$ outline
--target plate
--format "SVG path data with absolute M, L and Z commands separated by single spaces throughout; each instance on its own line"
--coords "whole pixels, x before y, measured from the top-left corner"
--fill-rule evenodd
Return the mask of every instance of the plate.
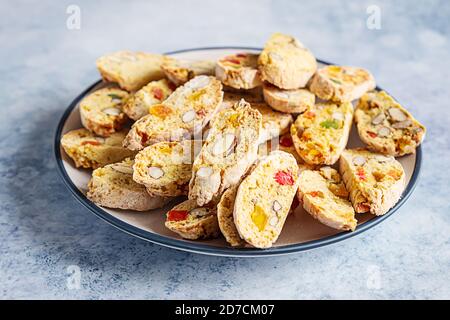
M 104 208 L 98 206 L 85 197 L 91 170 L 77 169 L 72 161 L 64 152 L 60 144 L 61 137 L 68 131 L 82 127 L 79 114 L 78 105 L 79 101 L 90 92 L 104 85 L 101 80 L 92 85 L 80 94 L 69 106 L 64 113 L 60 121 L 55 134 L 54 149 L 58 168 L 64 182 L 73 195 L 88 209 L 96 215 L 117 228 L 133 236 L 164 246 L 185 251 L 213 255 L 241 257 L 250 257 L 279 255 L 309 250 L 341 241 L 365 232 L 389 217 L 401 207 L 411 194 L 416 184 L 421 167 L 421 148 L 414 154 L 398 158 L 405 170 L 406 176 L 406 187 L 399 202 L 386 214 L 378 217 L 368 214 L 357 215 L 358 225 L 354 232 L 344 232 L 332 229 L 316 221 L 299 206 L 287 219 L 279 238 L 272 248 L 262 250 L 250 247 L 242 248 L 231 248 L 223 238 L 198 241 L 185 240 L 164 227 L 165 214 L 174 204 L 168 206 L 164 208 L 145 212 L 137 212 Z M 167 53 L 172 56 L 183 59 L 216 59 L 227 54 L 241 52 L 260 52 L 262 48 L 242 47 L 210 47 L 181 50 Z M 352 147 L 363 146 L 354 126 L 350 135 L 348 146 Z M 330 64 L 324 61 L 318 60 L 320 66 Z

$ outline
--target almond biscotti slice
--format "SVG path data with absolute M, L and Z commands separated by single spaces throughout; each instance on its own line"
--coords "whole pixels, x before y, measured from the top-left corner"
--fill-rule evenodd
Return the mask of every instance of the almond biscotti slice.
M 109 87 L 92 92 L 80 101 L 79 107 L 82 126 L 100 136 L 106 137 L 117 131 L 120 131 L 128 119 L 126 115 L 123 111 L 123 105 L 126 103 L 129 96 L 128 92 L 120 89 L 119 88 Z
M 92 173 L 92 177 L 89 182 L 87 196 L 90 200 L 99 205 L 104 207 L 140 211 L 145 211 L 162 207 L 172 199 L 168 197 L 162 197 L 149 194 L 145 187 L 135 182 L 132 177 L 133 171 L 133 161 L 130 157 L 120 162 L 107 165 L 101 168 L 95 169 Z
M 340 158 L 339 165 L 340 170 L 347 189 L 350 193 L 350 199 L 356 212 L 359 213 L 369 212 L 376 215 L 383 215 L 398 202 L 405 187 L 405 173 L 401 164 L 393 157 L 371 152 L 363 149 L 348 149 L 343 152 Z
M 297 193 L 298 201 L 303 204 L 304 209 L 316 219 L 322 223 L 332 228 L 346 231 L 350 230 L 354 231 L 357 224 L 355 217 L 355 212 L 350 201 L 348 200 L 349 194 L 339 173 L 334 169 L 330 167 L 323 167 L 318 170 L 304 170 L 300 172 L 299 179 L 299 187 Z
M 136 91 L 151 81 L 162 79 L 164 75 L 161 69 L 162 64 L 166 58 L 162 55 L 139 52 L 123 51 L 113 53 L 103 56 L 97 59 L 96 63 L 103 80 L 118 83 L 121 88 L 130 91 Z
M 282 89 L 292 89 L 303 88 L 316 71 L 317 67 L 317 63 L 315 58 L 311 52 L 301 43 L 295 38 L 291 36 L 279 33 L 275 33 L 269 39 L 259 57 L 258 62 L 262 80 L 267 81 L 276 86 Z
M 261 114 L 250 106 L 246 101 L 242 100 L 233 107 L 223 110 L 213 119 L 208 137 L 199 154 L 195 160 L 193 166 L 192 176 L 189 187 L 189 199 L 195 199 L 200 207 L 208 203 L 215 198 L 220 197 L 223 191 L 237 183 L 252 163 L 256 160 L 257 156 L 258 143 L 261 130 Z
M 351 127 L 353 114 L 353 105 L 349 102 L 340 104 L 330 103 L 320 103 L 299 116 L 291 127 L 291 135 L 297 152 L 306 163 L 316 165 L 330 165 L 336 162 L 347 143 Z
M 238 53 L 236 54 L 228 55 L 218 60 L 216 65 L 215 72 L 216 77 L 221 80 L 223 84 L 236 89 L 252 89 L 261 85 L 262 83 L 259 75 L 258 66 L 258 55 L 249 53 Z
M 245 244 L 245 240 L 241 239 L 235 225 L 233 216 L 235 201 L 236 196 L 239 185 L 236 184 L 225 191 L 222 195 L 220 201 L 217 206 L 217 214 L 218 222 L 220 230 L 228 243 L 234 247 L 237 246 L 241 246 Z
M 125 139 L 123 145 L 131 150 L 140 150 L 147 146 L 163 141 L 178 141 L 188 139 L 201 133 L 203 129 L 221 106 L 223 95 L 221 82 L 213 77 L 201 75 L 194 78 L 181 87 L 179 87 L 161 104 L 154 105 L 149 108 L 149 114 L 136 121 Z
M 154 105 L 159 104 L 166 100 L 173 92 L 177 88 L 174 84 L 169 81 L 165 79 L 160 79 L 162 80 L 152 81 L 139 90 L 133 95 L 128 99 L 127 103 L 125 103 L 122 109 L 126 113 L 128 117 L 134 120 L 138 120 L 144 116 L 149 114 L 149 108 Z
M 128 157 L 134 156 L 136 152 L 134 152 L 122 147 L 122 142 L 127 132 L 124 130 L 116 132 L 105 138 L 103 137 L 96 136 L 85 128 L 70 131 L 63 136 L 61 140 L 61 144 L 68 156 L 74 160 L 76 167 L 91 168 L 95 169 L 113 163 L 120 161 Z
M 370 72 L 361 68 L 346 66 L 329 65 L 318 70 L 312 79 L 309 85 L 310 90 L 321 99 L 334 101 L 335 102 L 345 102 L 354 100 L 359 98 L 366 92 L 374 89 L 376 85 L 374 78 Z
M 217 218 L 217 209 L 215 204 L 213 204 L 201 207 L 197 205 L 196 201 L 192 200 L 186 200 L 176 206 L 168 212 L 167 211 L 165 226 L 172 231 L 178 234 L 183 238 L 192 240 L 214 238 L 218 237 L 220 233 Z
M 360 99 L 355 112 L 355 120 L 360 138 L 364 142 L 368 145 L 369 149 L 385 154 L 395 156 L 402 156 L 406 154 L 414 153 L 423 140 L 427 129 L 419 122 L 404 108 L 389 95 L 383 91 L 374 91 L 366 94 Z
M 283 113 L 274 110 L 264 103 L 251 103 L 251 107 L 257 110 L 261 113 L 262 117 L 262 129 L 259 142 L 261 143 L 289 132 L 291 124 L 293 123 L 293 118 L 291 114 Z
M 165 60 L 161 67 L 162 70 L 167 78 L 177 86 L 182 85 L 196 76 L 201 75 L 214 75 L 215 71 L 215 61 L 201 60 L 197 61 L 179 60 L 171 57 Z
M 252 170 L 239 186 L 236 197 L 233 216 L 235 224 L 241 238 L 250 244 L 258 248 L 267 248 L 271 247 L 278 237 L 281 231 L 290 209 L 298 187 L 298 177 L 299 169 L 296 160 L 292 155 L 282 151 L 273 151 L 272 153 L 258 161 Z
M 274 109 L 286 113 L 301 113 L 314 106 L 315 102 L 315 95 L 308 90 L 303 88 L 299 89 L 294 89 L 288 90 L 280 89 L 266 82 L 263 86 L 263 93 L 265 101 L 269 105 Z
M 179 142 L 162 142 L 154 144 L 142 150 L 136 155 L 135 160 L 133 178 L 137 183 L 144 184 L 150 193 L 161 196 L 172 196 L 187 195 L 188 191 L 188 186 L 192 173 L 192 164 L 195 157 L 201 149 L 201 141 L 186 140 Z

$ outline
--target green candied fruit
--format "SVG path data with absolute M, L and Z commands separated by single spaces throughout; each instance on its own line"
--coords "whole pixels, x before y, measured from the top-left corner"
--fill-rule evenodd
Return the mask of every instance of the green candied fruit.
M 330 128 L 339 129 L 339 122 L 337 120 L 333 120 L 329 119 L 330 120 L 326 120 L 320 123 L 321 126 L 328 129 Z

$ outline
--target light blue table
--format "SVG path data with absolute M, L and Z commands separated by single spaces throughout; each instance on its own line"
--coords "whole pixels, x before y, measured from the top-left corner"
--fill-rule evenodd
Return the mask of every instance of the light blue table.
M 0 106 L 0 298 L 228 298 L 233 299 L 256 298 L 450 298 L 450 210 L 449 201 L 450 53 L 450 5 L 448 1 L 430 1 L 422 5 L 403 1 L 244 1 L 208 1 L 123 1 L 76 1 L 1 1 L 0 6 Z M 119 231 L 101 221 L 76 202 L 58 177 L 52 153 L 53 134 L 62 112 L 75 96 L 98 78 L 94 62 L 99 55 L 123 48 L 161 52 L 191 47 L 226 45 L 261 46 L 274 30 L 297 35 L 320 59 L 366 67 L 373 72 L 379 84 L 386 88 L 426 124 L 429 130 L 423 148 L 423 171 L 416 190 L 406 205 L 385 222 L 362 235 L 332 246 L 289 256 L 257 259 L 234 259 L 205 256 L 180 252 L 141 241 Z M 74 2 L 81 10 L 81 29 L 68 29 L 66 8 Z M 381 11 L 381 29 L 367 28 L 367 6 L 377 4 Z

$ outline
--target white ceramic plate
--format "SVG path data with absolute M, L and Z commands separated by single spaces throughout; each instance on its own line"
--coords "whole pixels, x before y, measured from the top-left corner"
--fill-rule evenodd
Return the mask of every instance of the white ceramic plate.
M 354 232 L 341 232 L 321 224 L 315 220 L 299 206 L 294 213 L 290 214 L 279 238 L 272 248 L 263 250 L 249 247 L 245 248 L 231 248 L 223 238 L 211 240 L 195 241 L 185 240 L 164 227 L 165 214 L 173 205 L 169 205 L 162 209 L 153 210 L 148 212 L 136 212 L 124 210 L 117 210 L 99 207 L 86 198 L 85 194 L 91 171 L 89 170 L 75 168 L 73 161 L 65 154 L 60 144 L 61 137 L 68 131 L 82 127 L 79 114 L 78 103 L 86 94 L 102 86 L 102 82 L 98 81 L 78 96 L 67 109 L 61 119 L 55 137 L 55 153 L 58 167 L 64 182 L 79 201 L 92 212 L 119 229 L 139 238 L 169 247 L 187 251 L 213 255 L 234 256 L 264 256 L 285 254 L 307 250 L 344 240 L 365 231 L 379 223 L 391 215 L 402 206 L 412 192 L 416 184 L 421 165 L 421 147 L 418 148 L 416 154 L 405 156 L 398 159 L 404 167 L 406 174 L 406 188 L 400 201 L 385 215 L 378 217 L 368 214 L 357 215 L 358 225 Z M 227 54 L 241 52 L 259 52 L 261 48 L 233 47 L 216 47 L 212 48 L 200 48 L 176 51 L 168 54 L 178 58 L 187 59 L 216 59 Z M 348 146 L 354 147 L 363 145 L 358 136 L 356 129 L 353 127 L 350 136 Z M 319 65 L 325 65 L 327 62 L 319 61 Z

